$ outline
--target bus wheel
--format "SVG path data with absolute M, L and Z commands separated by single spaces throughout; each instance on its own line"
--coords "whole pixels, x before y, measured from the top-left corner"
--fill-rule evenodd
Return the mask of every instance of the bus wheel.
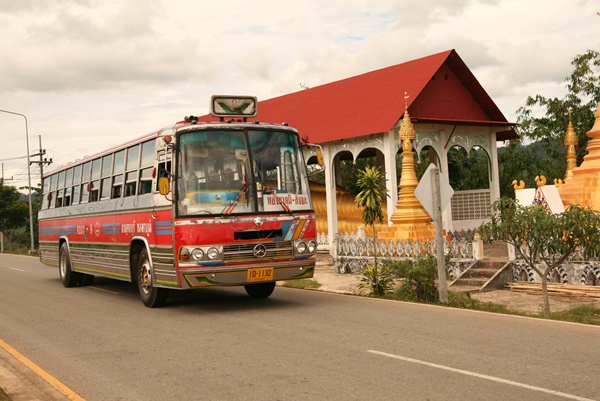
M 154 286 L 153 273 L 153 268 L 148 256 L 147 250 L 144 249 L 140 252 L 138 270 L 138 287 L 141 298 L 145 306 L 152 308 L 163 306 L 167 299 L 168 293 L 167 289 Z
M 275 287 L 276 282 L 266 282 L 268 283 L 263 283 L 251 284 L 243 285 L 248 295 L 253 298 L 266 298 L 270 296 L 273 292 Z
M 78 284 L 82 277 L 81 273 L 73 272 L 71 268 L 70 256 L 66 242 L 61 245 L 59 252 L 59 272 L 60 276 L 63 286 L 68 287 L 73 287 Z

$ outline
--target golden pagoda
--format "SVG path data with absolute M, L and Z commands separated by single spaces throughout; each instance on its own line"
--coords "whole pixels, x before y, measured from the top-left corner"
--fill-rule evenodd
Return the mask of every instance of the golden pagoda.
M 600 104 L 595 114 L 595 124 L 587 134 L 589 140 L 586 149 L 587 153 L 582 163 L 579 167 L 572 167 L 572 176 L 565 176 L 569 179 L 558 188 L 559 193 L 565 206 L 579 204 L 584 207 L 589 206 L 595 210 L 600 210 Z M 569 123 L 569 129 L 573 125 Z
M 413 146 L 412 142 L 416 137 L 416 133 L 409 116 L 407 103 L 408 95 L 405 94 L 405 111 L 402 124 L 399 130 L 399 138 L 403 149 L 402 168 L 399 188 L 398 201 L 396 205 L 396 209 L 390 219 L 392 225 L 383 229 L 378 235 L 379 240 L 418 240 L 423 243 L 426 240 L 434 240 L 436 236 L 435 226 L 432 223 L 431 218 L 416 197 L 414 192 L 418 185 L 418 181 L 414 166 Z

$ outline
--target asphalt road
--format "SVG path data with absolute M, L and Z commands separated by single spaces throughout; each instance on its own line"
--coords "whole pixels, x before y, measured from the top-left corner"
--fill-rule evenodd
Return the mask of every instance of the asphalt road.
M 172 292 L 166 307 L 158 309 L 144 308 L 134 285 L 98 278 L 93 286 L 66 289 L 61 285 L 57 270 L 43 265 L 35 258 L 0 254 L 0 338 L 86 400 L 479 400 L 600 400 L 600 327 L 589 326 L 318 292 L 278 287 L 268 300 L 249 299 L 242 288 L 222 288 L 188 292 Z

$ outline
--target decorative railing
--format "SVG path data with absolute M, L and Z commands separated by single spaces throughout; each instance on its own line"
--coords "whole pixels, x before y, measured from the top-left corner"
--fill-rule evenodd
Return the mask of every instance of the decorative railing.
M 333 260 L 335 270 L 339 273 L 349 273 L 356 274 L 361 272 L 365 265 L 373 262 L 373 257 L 376 255 L 380 263 L 387 264 L 396 261 L 413 260 L 419 257 L 436 256 L 436 242 L 427 240 L 425 242 L 392 240 L 375 242 L 373 238 L 365 236 L 363 230 L 359 229 L 358 233 L 350 234 L 335 234 L 333 249 Z M 455 278 L 474 262 L 474 251 L 477 246 L 473 241 L 472 234 L 461 233 L 461 235 L 452 236 L 450 241 L 444 239 L 444 252 L 448 262 L 446 266 L 450 277 Z
M 566 261 L 549 272 L 547 278 L 549 282 L 565 284 L 600 286 L 600 256 L 587 261 L 583 256 L 583 250 L 576 250 Z M 513 247 L 509 247 L 509 257 L 513 263 L 513 281 L 519 281 L 540 282 L 541 278 L 523 259 L 521 255 Z M 539 271 L 546 270 L 539 262 Z M 521 250 L 528 256 L 525 246 Z

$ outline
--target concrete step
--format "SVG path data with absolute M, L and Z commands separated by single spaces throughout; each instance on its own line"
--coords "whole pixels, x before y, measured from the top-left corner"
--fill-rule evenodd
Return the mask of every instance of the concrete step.
M 470 286 L 480 288 L 487 282 L 489 278 L 481 278 L 475 277 L 467 278 L 461 277 L 456 281 L 452 287 L 456 286 L 454 285 L 461 286 Z
M 493 268 L 483 267 L 481 268 L 477 267 L 473 267 L 465 272 L 462 278 L 484 278 L 488 279 L 494 276 L 498 270 L 500 268 Z

